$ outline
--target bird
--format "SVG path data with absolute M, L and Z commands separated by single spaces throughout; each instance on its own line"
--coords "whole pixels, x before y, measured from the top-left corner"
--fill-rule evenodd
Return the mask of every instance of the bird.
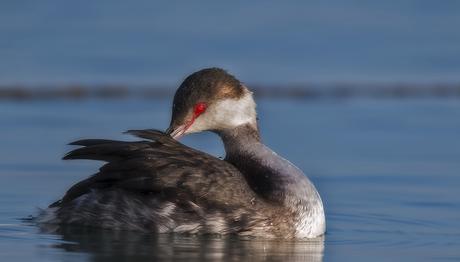
M 104 163 L 95 174 L 73 185 L 62 198 L 41 211 L 37 220 L 40 225 L 53 225 L 56 229 L 68 226 L 78 226 L 116 230 L 131 230 L 157 234 L 165 233 L 199 235 L 232 235 L 253 237 L 294 239 L 320 237 L 326 232 L 326 222 L 322 200 L 314 185 L 302 171 L 293 164 L 277 154 L 262 142 L 259 130 L 256 106 L 252 92 L 237 78 L 221 68 L 205 68 L 189 75 L 180 85 L 174 95 L 170 125 L 164 132 L 156 129 L 130 130 L 125 133 L 139 137 L 139 141 L 122 141 L 102 139 L 82 139 L 69 144 L 79 147 L 66 154 L 63 159 L 83 159 L 103 161 Z M 180 143 L 179 138 L 187 134 L 208 131 L 216 133 L 222 140 L 226 155 L 224 160 Z

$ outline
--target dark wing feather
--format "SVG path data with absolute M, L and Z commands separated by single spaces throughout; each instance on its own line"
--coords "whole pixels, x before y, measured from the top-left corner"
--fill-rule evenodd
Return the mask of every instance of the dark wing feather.
M 114 142 L 99 144 L 94 144 L 77 149 L 70 152 L 63 157 L 64 160 L 73 159 L 82 159 L 101 160 L 109 162 L 123 159 L 127 157 L 135 157 L 136 153 L 143 154 L 138 152 L 149 148 L 149 143 L 137 142 L 128 142 L 116 141 Z M 80 143 L 90 144 L 94 141 L 80 141 Z
M 197 150 L 188 147 L 180 143 L 161 131 L 153 130 L 131 130 L 126 132 L 148 140 L 132 142 L 96 139 L 80 140 L 71 144 L 84 146 L 68 153 L 63 159 L 85 159 L 102 160 L 108 162 L 100 168 L 99 172 L 89 178 L 78 183 L 68 190 L 61 203 L 66 203 L 94 189 L 101 189 L 114 187 L 141 193 L 161 193 L 167 191 L 186 195 L 193 200 L 198 201 L 202 199 L 212 200 L 216 204 L 222 203 L 240 205 L 248 205 L 255 196 L 243 176 L 234 166 L 229 163 Z
M 110 143 L 117 142 L 116 140 L 98 139 L 81 139 L 83 140 L 79 140 L 69 143 L 69 145 L 85 146 L 89 146 L 101 144 L 106 144 Z

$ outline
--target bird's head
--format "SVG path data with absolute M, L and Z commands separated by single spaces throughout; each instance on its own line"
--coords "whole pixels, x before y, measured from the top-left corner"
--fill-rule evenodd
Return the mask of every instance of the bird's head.
M 181 136 L 186 134 L 204 131 L 212 131 L 217 132 L 235 128 L 241 125 L 250 125 L 257 129 L 256 110 L 256 106 L 251 92 L 237 79 L 222 69 L 216 68 L 208 68 L 196 72 L 187 77 L 176 91 L 173 102 L 171 123 L 167 131 L 172 137 L 177 139 Z

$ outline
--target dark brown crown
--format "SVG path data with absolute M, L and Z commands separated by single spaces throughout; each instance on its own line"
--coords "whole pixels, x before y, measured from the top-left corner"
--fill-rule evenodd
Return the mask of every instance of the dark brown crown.
M 175 95 L 185 96 L 196 95 L 218 98 L 240 98 L 244 93 L 244 89 L 241 84 L 241 82 L 232 75 L 220 68 L 206 68 L 189 75 L 180 86 Z

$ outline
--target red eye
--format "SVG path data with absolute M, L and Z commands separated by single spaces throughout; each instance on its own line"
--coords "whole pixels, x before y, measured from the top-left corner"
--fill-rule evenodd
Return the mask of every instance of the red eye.
M 195 116 L 199 116 L 201 114 L 205 111 L 207 107 L 206 103 L 202 102 L 195 104 L 194 112 Z

